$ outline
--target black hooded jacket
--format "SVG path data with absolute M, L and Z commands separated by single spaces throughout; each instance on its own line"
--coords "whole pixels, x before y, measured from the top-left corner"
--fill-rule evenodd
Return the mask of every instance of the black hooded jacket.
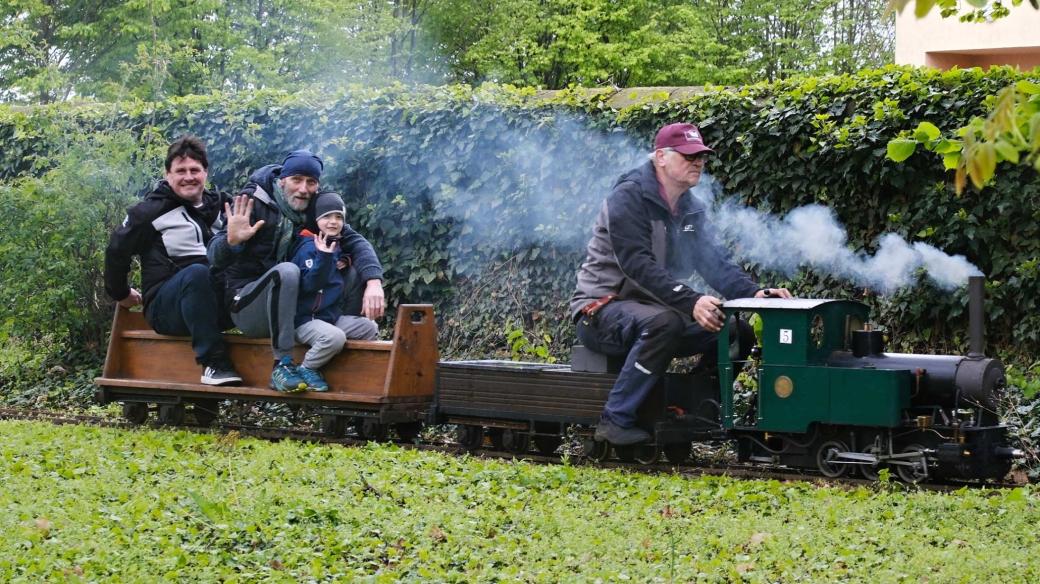
M 228 244 L 225 230 L 218 232 L 209 246 L 208 252 L 210 261 L 214 268 L 223 269 L 228 293 L 226 297 L 229 302 L 236 292 L 247 284 L 257 279 L 282 259 L 276 258 L 278 230 L 281 222 L 282 214 L 275 200 L 275 182 L 279 177 L 280 165 L 267 165 L 251 173 L 248 184 L 238 193 L 249 195 L 253 200 L 253 207 L 250 221 L 251 225 L 263 220 L 264 224 L 252 238 L 235 246 Z M 297 233 L 304 226 L 296 226 Z
M 240 193 L 250 196 L 254 201 L 250 225 L 262 220 L 264 224 L 252 238 L 233 247 L 227 242 L 226 231 L 220 231 L 214 237 L 208 249 L 209 258 L 214 268 L 222 270 L 226 283 L 226 302 L 231 303 L 239 290 L 259 278 L 278 263 L 284 261 L 291 261 L 292 257 L 277 258 L 277 240 L 282 214 L 276 201 L 275 183 L 280 177 L 281 165 L 267 165 L 252 173 L 247 184 Z M 373 247 L 368 241 L 345 225 L 343 234 L 352 238 L 343 242 L 343 251 L 350 256 L 363 281 L 383 278 L 383 271 Z M 314 217 L 314 196 L 306 212 L 306 225 L 294 225 L 294 237 L 298 240 L 300 231 L 306 227 L 317 232 Z
M 707 283 L 730 299 L 754 296 L 760 288 L 730 257 L 729 253 L 720 245 L 708 220 L 705 205 L 688 190 L 677 200 L 677 212 L 672 214 L 659 193 L 659 185 L 652 161 L 624 173 L 614 185 L 612 193 L 604 202 L 593 229 L 593 235 L 588 244 L 586 258 L 577 275 L 577 288 L 569 303 L 573 320 L 585 305 L 606 295 L 615 295 L 620 299 L 638 299 L 669 307 L 687 317 L 691 317 L 693 308 L 702 293 L 691 288 L 686 281 L 694 272 L 699 273 Z
M 145 306 L 149 303 L 162 284 L 184 267 L 194 264 L 207 264 L 206 248 L 218 223 L 224 200 L 222 193 L 204 190 L 201 207 L 196 208 L 189 202 L 177 196 L 165 180 L 160 180 L 153 191 L 146 195 L 142 201 L 129 208 L 122 224 L 112 233 L 105 255 L 104 281 L 107 294 L 116 301 L 125 299 L 129 294 L 128 276 L 133 255 L 139 256 L 142 270 L 142 288 Z

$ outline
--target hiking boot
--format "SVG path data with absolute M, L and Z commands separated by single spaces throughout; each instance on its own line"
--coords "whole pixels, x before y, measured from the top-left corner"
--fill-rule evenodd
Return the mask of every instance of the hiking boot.
M 298 367 L 293 363 L 290 357 L 283 357 L 275 366 L 272 372 L 269 387 L 277 391 L 287 393 L 295 393 L 307 390 L 307 384 L 300 375 L 298 371 Z
M 309 368 L 301 365 L 297 367 L 297 372 L 306 384 L 308 390 L 316 392 L 326 392 L 330 389 L 319 370 Z
M 625 428 L 606 420 L 601 420 L 597 426 L 594 437 L 596 441 L 607 442 L 616 446 L 627 446 L 649 441 L 651 437 L 649 433 L 644 430 L 637 427 L 631 427 Z
M 235 385 L 241 384 L 243 380 L 230 363 L 225 362 L 205 366 L 200 382 L 203 384 L 216 386 Z

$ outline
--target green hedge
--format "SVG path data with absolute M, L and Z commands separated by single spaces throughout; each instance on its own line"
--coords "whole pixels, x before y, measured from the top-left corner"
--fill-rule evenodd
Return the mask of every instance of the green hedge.
M 886 142 L 926 119 L 948 130 L 985 111 L 984 98 L 1024 75 L 1005 69 L 929 72 L 893 67 L 854 75 L 804 79 L 735 89 L 708 88 L 702 92 L 612 92 L 575 90 L 545 94 L 499 86 L 422 88 L 352 89 L 333 95 L 265 93 L 200 96 L 156 104 L 65 105 L 26 110 L 0 109 L 2 198 L 23 200 L 29 184 L 46 183 L 54 168 L 66 168 L 73 137 L 130 136 L 144 147 L 132 157 L 95 152 L 94 165 L 132 165 L 158 172 L 163 144 L 184 131 L 200 135 L 210 144 L 212 182 L 230 191 L 240 187 L 251 170 L 301 146 L 314 149 L 327 159 L 325 184 L 344 192 L 352 224 L 375 243 L 388 269 L 388 294 L 392 302 L 435 302 L 441 317 L 441 344 L 444 357 L 507 354 L 506 332 L 523 328 L 527 342 L 514 345 L 514 352 L 541 345 L 563 359 L 573 338 L 564 310 L 594 214 L 617 174 L 641 160 L 658 125 L 677 120 L 697 121 L 718 155 L 709 168 L 726 194 L 752 206 L 779 214 L 812 202 L 830 206 L 848 229 L 850 247 L 872 251 L 880 234 L 894 231 L 910 241 L 924 241 L 952 254 L 964 254 L 990 278 L 989 329 L 991 342 L 1018 355 L 1035 354 L 1039 344 L 1037 264 L 1040 248 L 1036 224 L 1040 185 L 1033 170 L 1005 165 L 993 187 L 956 196 L 939 161 L 921 155 L 899 165 L 885 159 Z M 791 285 L 799 295 L 862 298 L 870 302 L 903 348 L 928 346 L 940 351 L 965 351 L 964 294 L 939 291 L 926 282 L 886 298 L 822 274 L 807 272 L 785 279 L 750 266 L 764 282 Z M 12 258 L 23 252 L 10 228 L 32 231 L 39 225 L 16 225 L 0 217 L 0 245 L 5 295 L 14 276 L 25 287 L 37 277 L 32 271 L 16 271 Z M 82 299 L 55 300 L 56 325 L 69 331 L 71 344 L 83 326 L 62 320 L 106 322 L 105 308 L 89 314 L 68 309 Z M 4 341 L 23 341 L 31 336 L 16 304 L 3 309 Z M 91 277 L 88 288 L 98 293 L 96 254 L 63 272 L 69 279 Z M 131 202 L 134 188 L 116 184 L 120 206 Z

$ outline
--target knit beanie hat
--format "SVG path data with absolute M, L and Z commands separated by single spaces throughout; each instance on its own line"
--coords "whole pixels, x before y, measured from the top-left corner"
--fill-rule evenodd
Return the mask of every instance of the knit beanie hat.
M 290 153 L 283 162 L 279 176 L 282 178 L 299 175 L 305 176 L 319 180 L 323 169 L 323 162 L 319 157 L 307 150 L 298 150 Z
M 345 217 L 345 206 L 343 201 L 339 194 L 330 191 L 328 192 L 319 193 L 315 202 L 315 221 L 328 214 L 338 212 Z

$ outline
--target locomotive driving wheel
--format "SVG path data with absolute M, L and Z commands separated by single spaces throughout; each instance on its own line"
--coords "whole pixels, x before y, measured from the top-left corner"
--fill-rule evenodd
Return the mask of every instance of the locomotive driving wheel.
M 841 453 L 849 451 L 847 445 L 841 441 L 833 440 L 822 443 L 817 451 L 816 460 L 818 469 L 825 477 L 832 478 L 837 478 L 845 475 L 849 470 L 849 465 L 840 463 L 836 461 L 837 456 Z
M 900 459 L 901 464 L 895 465 L 897 473 L 904 482 L 911 484 L 916 484 L 928 478 L 929 474 L 928 463 L 925 453 L 925 447 L 919 444 L 910 444 L 902 449 L 901 453 L 916 453 L 919 455 Z
M 861 474 L 866 480 L 875 481 L 879 479 L 881 468 L 887 468 L 887 465 L 880 463 L 858 465 Z M 882 450 L 877 444 L 872 444 L 863 450 L 863 453 L 878 456 L 882 454 Z

